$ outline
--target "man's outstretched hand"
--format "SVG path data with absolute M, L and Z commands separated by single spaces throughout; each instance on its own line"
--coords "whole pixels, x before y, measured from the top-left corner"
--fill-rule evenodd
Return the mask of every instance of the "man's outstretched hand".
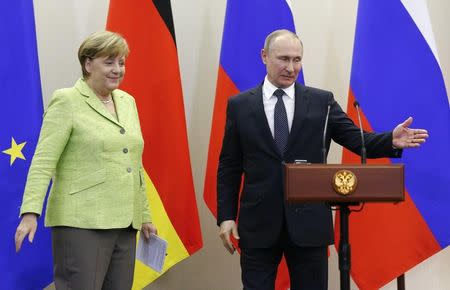
M 417 129 L 409 128 L 413 121 L 411 116 L 402 123 L 396 126 L 393 132 L 393 146 L 399 149 L 419 147 L 422 143 L 424 143 L 429 136 L 427 130 L 423 129 Z

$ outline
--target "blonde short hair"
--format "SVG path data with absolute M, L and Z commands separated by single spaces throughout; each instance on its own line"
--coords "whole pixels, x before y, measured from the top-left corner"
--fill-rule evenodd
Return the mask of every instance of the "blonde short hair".
M 85 39 L 79 48 L 78 53 L 78 58 L 81 65 L 83 76 L 85 78 L 89 77 L 89 73 L 85 70 L 85 64 L 87 59 L 93 59 L 99 57 L 127 57 L 129 53 L 129 49 L 128 45 L 126 41 L 120 34 L 108 31 L 100 31 L 92 34 Z

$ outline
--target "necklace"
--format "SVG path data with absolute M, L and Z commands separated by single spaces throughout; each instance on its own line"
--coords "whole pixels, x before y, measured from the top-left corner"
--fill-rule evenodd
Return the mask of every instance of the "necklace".
M 103 104 L 107 104 L 111 102 L 112 102 L 112 98 L 111 98 L 107 100 L 101 100 L 100 98 L 100 100 Z

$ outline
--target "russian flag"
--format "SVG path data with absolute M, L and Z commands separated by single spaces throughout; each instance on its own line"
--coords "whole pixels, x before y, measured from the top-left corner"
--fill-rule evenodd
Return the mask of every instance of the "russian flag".
M 217 216 L 216 186 L 217 176 L 217 169 L 222 140 L 224 133 L 226 114 L 226 106 L 228 98 L 241 92 L 256 86 L 262 82 L 266 74 L 266 69 L 261 59 L 260 52 L 263 47 L 266 36 L 273 31 L 279 29 L 286 29 L 295 32 L 290 0 L 262 0 L 258 1 L 246 0 L 228 0 L 227 4 L 217 84 L 210 139 L 204 190 L 204 200 L 214 216 Z M 284 262 L 280 267 L 276 285 L 276 289 L 287 289 L 289 285 L 286 266 Z M 304 82 L 301 74 L 299 82 Z
M 361 289 L 378 289 L 432 255 L 448 246 L 450 242 L 450 212 L 448 208 L 450 201 L 450 171 L 448 170 L 450 141 L 449 102 L 441 70 L 425 1 L 421 0 L 380 0 L 376 1 L 360 0 L 358 10 L 350 85 L 348 110 L 350 117 L 355 115 L 352 104 L 356 98 L 363 108 L 365 130 L 388 131 L 409 116 L 414 116 L 414 128 L 426 128 L 430 134 L 429 140 L 419 149 L 406 149 L 401 160 L 389 159 L 371 161 L 379 163 L 405 163 L 406 201 L 397 205 L 385 204 L 367 204 L 361 213 L 353 213 L 350 219 L 350 242 L 352 246 L 352 277 Z M 343 163 L 358 163 L 358 157 L 346 151 L 343 156 Z

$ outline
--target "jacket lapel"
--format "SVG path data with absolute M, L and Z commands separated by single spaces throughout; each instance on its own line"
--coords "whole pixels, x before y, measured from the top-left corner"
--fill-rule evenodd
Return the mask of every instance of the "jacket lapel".
M 286 152 L 288 152 L 294 141 L 299 133 L 301 127 L 306 117 L 310 104 L 310 100 L 307 91 L 306 87 L 297 83 L 295 85 L 295 105 L 293 121 L 291 129 L 289 136 L 288 141 Z
M 124 95 L 120 90 L 116 90 L 112 92 L 112 95 L 115 105 L 116 112 L 117 116 L 118 124 L 121 126 L 123 126 L 125 121 L 126 112 L 126 107 L 124 101 Z
M 254 89 L 249 92 L 249 101 L 253 115 L 256 120 L 257 127 L 261 135 L 263 140 L 265 140 L 269 148 L 270 148 L 269 153 L 274 154 L 277 158 L 281 158 L 281 155 L 277 147 L 271 132 L 264 109 L 263 99 L 262 92 L 262 85 Z
M 123 126 L 116 120 L 101 102 L 95 94 L 89 87 L 83 79 L 79 79 L 75 85 L 75 88 L 86 98 L 85 100 L 88 105 L 98 113 L 110 121 L 116 124 L 121 127 Z M 119 121 L 121 116 L 120 114 L 119 116 L 118 107 L 120 108 L 120 100 L 118 103 L 115 103 L 116 109 L 118 116 Z M 114 98 L 114 94 L 113 94 L 114 101 L 116 102 L 116 100 L 121 98 Z

